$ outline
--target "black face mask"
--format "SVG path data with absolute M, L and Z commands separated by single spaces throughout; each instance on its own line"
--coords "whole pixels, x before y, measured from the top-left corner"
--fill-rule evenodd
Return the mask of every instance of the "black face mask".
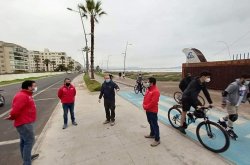
M 68 87 L 70 86 L 70 83 L 68 83 L 64 84 Z

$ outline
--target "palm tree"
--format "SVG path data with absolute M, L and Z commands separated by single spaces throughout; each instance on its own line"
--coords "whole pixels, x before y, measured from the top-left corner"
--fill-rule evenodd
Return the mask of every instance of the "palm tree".
M 47 73 L 49 71 L 48 67 L 50 63 L 50 60 L 48 59 L 46 59 L 42 62 L 46 65 Z
M 67 67 L 71 72 L 74 67 L 74 62 L 72 61 L 70 61 Z
M 40 59 L 38 55 L 36 55 L 34 56 L 34 60 L 36 67 L 36 71 L 40 70 L 39 69 L 39 65 Z
M 51 61 L 51 63 L 53 67 L 53 71 L 55 71 L 55 67 L 56 63 L 55 61 Z
M 66 57 L 62 56 L 60 58 L 62 61 L 62 65 L 64 62 L 65 58 Z
M 85 16 L 89 15 L 90 19 L 91 29 L 91 62 L 91 79 L 94 79 L 94 34 L 95 22 L 98 23 L 98 19 L 97 18 L 103 15 L 108 14 L 106 12 L 102 10 L 101 5 L 102 3 L 99 1 L 95 2 L 94 0 L 86 0 L 86 2 L 85 6 L 83 5 L 79 5 L 80 9 L 82 9 Z

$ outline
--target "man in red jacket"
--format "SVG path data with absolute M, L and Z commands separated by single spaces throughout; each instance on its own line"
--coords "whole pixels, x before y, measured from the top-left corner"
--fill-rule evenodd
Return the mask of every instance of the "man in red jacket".
M 65 78 L 64 83 L 64 84 L 58 91 L 58 97 L 60 98 L 64 112 L 63 118 L 64 116 L 64 122 L 63 129 L 65 129 L 67 128 L 68 118 L 68 110 L 70 111 L 71 119 L 73 125 L 77 126 L 77 123 L 75 121 L 74 110 L 74 106 L 76 91 L 75 87 L 71 84 L 71 80 L 69 78 Z
M 26 165 L 31 165 L 31 161 L 38 157 L 39 155 L 40 154 L 31 155 L 32 148 L 35 140 L 33 126 L 34 121 L 35 123 L 36 117 L 36 106 L 33 99 L 32 94 L 37 91 L 37 89 L 35 81 L 27 80 L 22 83 L 22 90 L 17 93 L 14 98 L 12 104 L 12 108 L 8 117 L 4 118 L 7 120 L 14 120 L 14 125 L 16 128 L 19 134 L 20 138 L 20 145 L 21 155 L 23 160 L 23 164 Z
M 159 128 L 158 123 L 158 115 L 157 117 L 158 111 L 158 105 L 160 94 L 160 93 L 156 85 L 156 79 L 152 77 L 151 76 L 148 80 L 148 81 L 145 86 L 148 87 L 148 88 L 144 97 L 143 103 L 143 107 L 146 112 L 148 123 L 149 121 L 150 127 L 150 134 L 145 136 L 145 138 L 153 138 L 156 140 L 150 145 L 153 147 L 154 147 L 160 144 Z

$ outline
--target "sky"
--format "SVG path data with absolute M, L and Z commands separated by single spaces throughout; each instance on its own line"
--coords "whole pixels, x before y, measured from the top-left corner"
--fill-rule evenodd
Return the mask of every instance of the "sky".
M 95 65 L 99 65 L 105 69 L 107 65 L 107 60 L 109 55 L 109 67 L 123 67 L 123 62 L 126 43 L 130 43 L 127 49 L 126 67 L 139 67 L 146 68 L 150 67 L 157 68 L 162 67 L 166 68 L 179 66 L 186 61 L 185 55 L 182 51 L 183 48 L 197 48 L 204 54 L 208 61 L 223 60 L 229 60 L 233 54 L 242 54 L 250 52 L 250 13 L 249 15 L 250 4 L 249 0 L 164 0 L 102 0 L 102 9 L 108 13 L 99 19 L 99 23 L 95 25 Z M 79 14 L 65 9 L 69 7 L 77 10 L 77 3 L 85 4 L 85 0 L 0 0 L 0 41 L 11 42 L 22 46 L 30 50 L 36 50 L 43 51 L 45 47 L 52 51 L 65 51 L 67 54 L 83 64 L 83 56 L 80 50 L 85 46 L 84 36 Z M 84 20 L 87 33 L 90 33 L 90 20 Z M 90 46 L 90 38 L 88 35 L 88 42 Z

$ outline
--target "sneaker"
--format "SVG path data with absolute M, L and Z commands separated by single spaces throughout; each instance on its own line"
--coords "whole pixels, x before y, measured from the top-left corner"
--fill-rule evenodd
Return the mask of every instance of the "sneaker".
M 195 122 L 195 120 L 193 116 L 193 114 L 189 113 L 187 115 L 191 121 L 191 122 Z
M 110 123 L 110 121 L 108 120 L 106 120 L 102 123 L 105 124 Z
M 160 141 L 155 141 L 150 145 L 153 147 L 155 147 L 159 145 L 160 143 Z
M 218 120 L 218 124 L 220 124 L 224 129 L 228 129 L 227 128 L 226 120 L 225 122 L 222 118 Z
M 38 158 L 39 156 L 39 154 L 33 154 L 35 155 L 31 155 L 31 159 L 32 161 Z
M 186 129 L 188 128 L 188 126 L 186 122 L 183 123 L 183 128 Z
M 111 121 L 110 124 L 112 126 L 116 125 L 115 124 L 115 121 Z
M 66 129 L 67 128 L 67 124 L 64 124 L 62 129 Z
M 179 131 L 184 134 L 186 134 L 185 128 L 182 126 L 180 128 L 179 126 Z
M 231 128 L 227 130 L 228 134 L 233 138 L 235 139 L 239 137 L 237 135 L 233 130 L 233 128 Z
M 79 125 L 75 122 L 75 121 L 71 123 L 75 126 Z
M 143 137 L 148 138 L 156 138 L 154 136 L 150 135 L 146 135 Z

